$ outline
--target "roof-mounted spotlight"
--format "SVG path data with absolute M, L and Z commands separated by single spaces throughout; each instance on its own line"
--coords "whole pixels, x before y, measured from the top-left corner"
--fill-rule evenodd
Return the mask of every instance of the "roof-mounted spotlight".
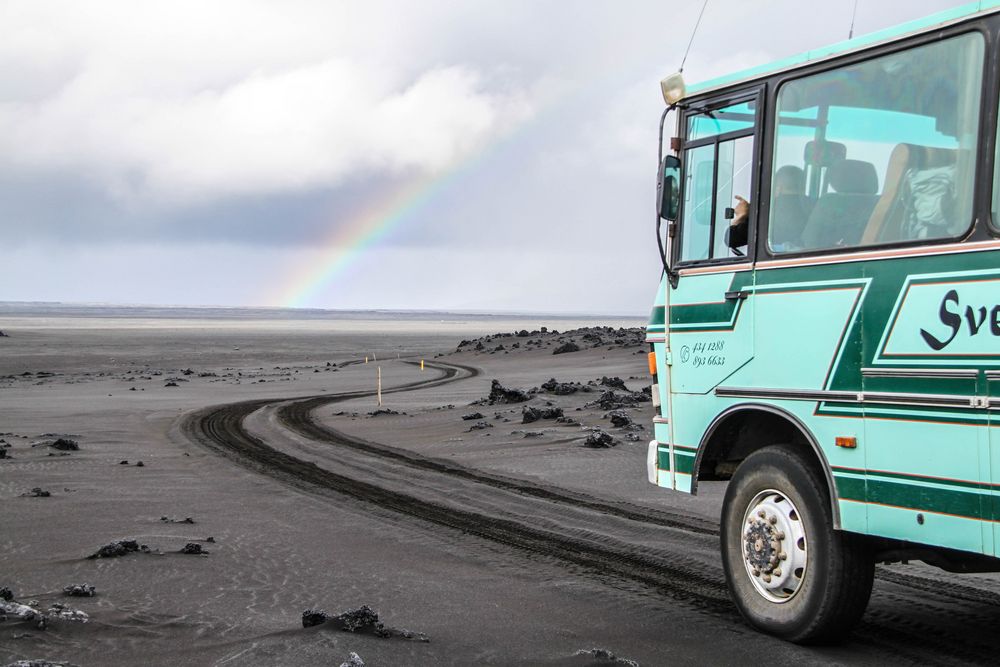
M 662 79 L 660 83 L 663 97 L 667 105 L 671 106 L 675 105 L 684 98 L 686 91 L 684 80 L 681 72 L 676 72 Z

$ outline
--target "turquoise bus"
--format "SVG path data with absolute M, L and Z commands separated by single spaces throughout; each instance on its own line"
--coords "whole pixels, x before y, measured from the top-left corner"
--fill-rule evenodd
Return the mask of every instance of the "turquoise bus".
M 1000 1 L 967 5 L 908 24 L 688 88 L 678 74 L 661 82 L 667 107 L 661 120 L 657 234 L 664 271 L 647 331 L 657 410 L 646 464 L 650 483 L 695 495 L 702 480 L 727 480 L 720 528 L 721 558 L 734 602 L 749 623 L 761 630 L 800 643 L 836 640 L 859 621 L 871 594 L 875 562 L 921 560 L 951 572 L 1000 571 L 1000 164 L 997 135 L 1000 47 Z M 670 111 L 677 120 L 673 137 L 664 138 L 663 127 Z

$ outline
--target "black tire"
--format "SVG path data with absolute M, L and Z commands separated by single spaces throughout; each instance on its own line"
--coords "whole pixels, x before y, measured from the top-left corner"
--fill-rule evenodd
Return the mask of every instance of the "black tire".
M 811 456 L 792 446 L 774 445 L 754 452 L 741 463 L 728 486 L 722 512 L 721 548 L 723 564 L 732 598 L 746 620 L 757 629 L 795 643 L 831 643 L 845 638 L 858 622 L 868 603 L 873 583 L 874 558 L 863 536 L 834 530 L 832 512 L 826 490 L 828 485 Z M 760 508 L 762 502 L 797 510 L 788 514 L 802 523 L 791 527 L 798 536 L 804 534 L 804 549 L 790 556 L 805 566 L 794 570 L 802 574 L 780 589 L 768 589 L 774 569 L 778 556 L 790 557 L 784 550 L 794 548 L 783 531 L 775 531 L 770 514 L 748 513 L 751 507 Z M 777 526 L 792 525 L 794 521 L 783 519 Z M 751 557 L 744 557 L 745 541 Z M 777 568 L 786 563 L 778 560 Z

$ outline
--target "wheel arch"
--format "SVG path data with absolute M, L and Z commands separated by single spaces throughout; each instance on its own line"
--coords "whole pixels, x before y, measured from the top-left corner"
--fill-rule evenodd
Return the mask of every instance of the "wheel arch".
M 816 438 L 801 420 L 793 414 L 777 406 L 760 403 L 742 403 L 726 409 L 715 417 L 705 432 L 699 445 L 693 468 L 691 492 L 696 493 L 699 480 L 725 480 L 731 477 L 736 465 L 751 453 L 769 445 L 780 444 L 801 445 L 810 449 L 814 460 L 827 483 L 827 493 L 831 508 L 835 529 L 841 528 L 841 520 L 834 481 L 830 465 Z

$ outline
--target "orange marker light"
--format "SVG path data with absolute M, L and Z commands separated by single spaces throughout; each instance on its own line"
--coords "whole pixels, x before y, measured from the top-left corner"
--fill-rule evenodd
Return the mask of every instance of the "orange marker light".
M 836 437 L 835 442 L 836 446 L 849 449 L 853 449 L 857 448 L 857 437 Z
M 657 372 L 657 368 L 656 361 L 655 352 L 648 352 L 648 362 L 650 375 L 656 376 Z

